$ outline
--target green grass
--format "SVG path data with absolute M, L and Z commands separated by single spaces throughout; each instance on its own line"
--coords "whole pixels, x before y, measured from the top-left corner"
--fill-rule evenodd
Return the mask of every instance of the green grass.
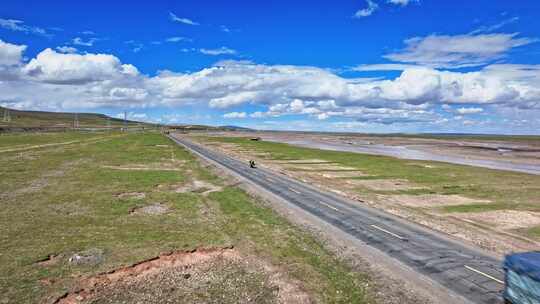
M 204 180 L 221 186 L 225 182 L 201 167 L 192 155 L 156 132 L 140 134 L 127 134 L 90 144 L 77 144 L 37 149 L 14 153 L 2 153 L 0 159 L 0 274 L 0 303 L 36 303 L 51 295 L 59 295 L 73 287 L 75 277 L 96 274 L 153 257 L 162 252 L 200 247 L 233 245 L 242 253 L 259 256 L 282 268 L 293 278 L 299 280 L 308 291 L 323 303 L 370 303 L 365 287 L 369 278 L 351 270 L 328 251 L 314 238 L 290 224 L 271 210 L 258 203 L 238 188 L 228 187 L 207 197 L 196 193 L 178 193 L 168 190 L 191 179 Z M 9 135 L 6 146 L 33 143 L 63 142 L 75 138 L 87 138 L 87 134 L 64 133 L 44 136 L 24 135 L 22 140 Z M 71 265 L 66 259 L 72 254 L 94 248 L 104 251 L 104 261 L 96 265 Z M 126 171 L 111 169 L 103 166 L 128 166 L 171 162 L 173 159 L 181 171 Z M 158 216 L 130 215 L 129 210 L 154 203 L 163 203 L 170 207 L 170 213 Z M 35 263 L 51 254 L 59 254 L 64 256 L 60 263 L 47 267 Z M 126 192 L 144 192 L 147 196 L 141 200 L 119 198 L 118 194 Z M 41 279 L 54 280 L 50 287 L 39 283 Z
M 50 133 L 0 133 L 0 150 L 11 148 L 20 148 L 38 145 L 83 140 L 87 140 L 104 136 L 118 134 L 113 132 L 86 133 L 78 132 L 52 132 Z
M 540 238 L 540 226 L 536 226 L 526 231 L 526 234 L 529 236 L 533 237 Z
M 540 211 L 540 176 L 521 173 L 497 170 L 438 162 L 405 160 L 389 157 L 346 152 L 329 151 L 299 147 L 287 144 L 262 141 L 251 141 L 245 138 L 235 137 L 199 137 L 199 140 L 232 143 L 254 151 L 270 153 L 272 159 L 276 160 L 295 159 L 320 159 L 355 168 L 369 175 L 358 179 L 405 179 L 425 189 L 419 190 L 395 191 L 375 191 L 367 189 L 358 190 L 365 194 L 375 193 L 380 194 L 400 193 L 415 194 L 423 194 L 427 193 L 448 195 L 457 194 L 480 200 L 490 200 L 490 204 L 450 207 L 443 210 L 449 212 L 473 212 L 477 211 L 506 209 L 517 210 Z

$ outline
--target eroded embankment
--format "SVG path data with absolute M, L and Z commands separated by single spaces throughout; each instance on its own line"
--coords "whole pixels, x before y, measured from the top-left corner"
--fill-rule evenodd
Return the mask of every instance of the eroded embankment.
M 165 303 L 189 300 L 188 302 L 200 303 L 215 302 L 218 298 L 220 303 L 311 303 L 312 301 L 299 282 L 289 279 L 284 272 L 264 261 L 255 257 L 244 255 L 232 247 L 222 247 L 220 248 L 201 248 L 190 251 L 177 251 L 168 253 L 102 274 L 81 279 L 73 290 L 56 299 L 53 303 L 60 304 L 137 302 L 150 303 Z

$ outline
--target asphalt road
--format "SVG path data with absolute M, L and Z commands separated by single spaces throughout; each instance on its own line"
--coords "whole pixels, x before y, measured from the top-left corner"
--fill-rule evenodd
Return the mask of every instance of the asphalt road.
M 200 146 L 180 137 L 170 137 L 177 143 L 223 166 L 259 186 L 338 228 L 368 245 L 373 247 L 406 265 L 474 303 L 503 303 L 500 296 L 503 286 L 503 272 L 500 261 L 471 248 L 443 236 L 374 209 L 358 204 L 353 204 L 332 194 L 321 191 L 294 179 L 262 168 L 252 169 L 247 164 L 215 151 Z

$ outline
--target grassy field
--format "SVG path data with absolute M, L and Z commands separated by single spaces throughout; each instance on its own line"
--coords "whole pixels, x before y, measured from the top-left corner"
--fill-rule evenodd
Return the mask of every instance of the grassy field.
M 122 134 L 116 137 L 104 138 L 113 134 L 97 134 L 62 133 L 42 135 L 5 135 L 0 138 L 1 147 L 44 144 L 103 136 L 102 141 L 32 149 L 22 152 L 5 152 L 0 154 L 0 303 L 34 303 L 59 296 L 75 287 L 79 278 L 101 273 L 157 256 L 162 252 L 207 247 L 233 246 L 243 255 L 256 257 L 278 267 L 292 279 L 301 282 L 301 286 L 316 300 L 322 303 L 371 303 L 364 287 L 368 281 L 367 277 L 349 269 L 312 237 L 296 228 L 234 186 L 230 186 L 197 163 L 193 156 L 158 133 Z M 183 291 L 175 296 L 190 298 L 195 295 L 203 302 L 213 295 L 232 293 L 230 276 L 240 276 L 243 272 L 237 269 L 233 271 L 228 266 L 215 278 L 225 285 L 214 284 L 212 288 Z M 253 275 L 240 286 L 248 293 L 263 294 L 266 302 L 272 302 L 275 295 L 267 284 L 255 284 L 261 276 Z M 217 191 L 204 194 L 205 189 L 198 191 L 179 192 L 173 190 L 194 181 L 215 185 Z M 168 211 L 162 214 L 149 214 L 134 212 L 157 204 Z M 118 302 L 133 300 L 128 293 L 115 295 Z M 73 263 L 75 255 L 89 258 L 81 263 Z M 235 303 L 235 298 L 231 297 L 219 303 Z M 109 303 L 101 300 L 95 303 Z
M 362 195 L 377 194 L 441 194 L 445 195 L 456 194 L 479 200 L 490 200 L 489 204 L 482 203 L 451 206 L 442 207 L 440 211 L 456 213 L 479 212 L 497 210 L 519 210 L 540 212 L 540 176 L 438 162 L 406 160 L 382 156 L 344 152 L 329 151 L 299 147 L 281 143 L 261 141 L 253 141 L 238 137 L 199 137 L 205 141 L 214 141 L 237 144 L 245 148 L 262 153 L 270 153 L 270 158 L 277 160 L 284 159 L 319 159 L 336 163 L 348 167 L 356 168 L 367 175 L 357 179 L 405 179 L 423 188 L 397 191 L 378 191 L 366 189 L 359 190 Z M 540 238 L 540 227 L 536 227 L 521 233 L 531 236 Z
M 0 150 L 9 149 L 21 149 L 39 145 L 58 144 L 76 141 L 85 141 L 102 138 L 105 136 L 112 136 L 122 134 L 119 132 L 106 132 L 102 133 L 90 132 L 86 133 L 80 132 L 52 132 L 48 133 L 6 133 L 0 134 Z

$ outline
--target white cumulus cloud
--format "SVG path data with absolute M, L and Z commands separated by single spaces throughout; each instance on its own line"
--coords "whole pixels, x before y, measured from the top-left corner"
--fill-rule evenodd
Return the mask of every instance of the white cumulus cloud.
M 73 54 L 78 52 L 77 48 L 73 47 L 65 46 L 58 46 L 60 47 L 56 47 L 56 50 L 61 53 Z
M 223 115 L 224 119 L 225 118 L 231 119 L 236 118 L 236 119 L 241 118 L 245 118 L 247 117 L 247 113 L 245 112 L 230 112 Z
M 27 47 L 26 45 L 17 45 L 5 42 L 0 39 L 0 65 L 16 65 L 20 64 L 22 59 L 23 53 Z
M 468 108 L 462 107 L 457 109 L 456 112 L 462 115 L 470 114 L 474 114 L 478 113 L 483 112 L 483 108 L 478 108 L 472 107 L 474 108 Z
M 23 69 L 24 73 L 31 78 L 44 82 L 63 84 L 81 84 L 90 82 L 110 80 L 122 75 L 128 75 L 133 76 L 138 74 L 137 69 L 131 65 L 122 64 L 118 58 L 114 56 L 105 54 L 87 54 L 83 55 L 58 53 L 51 49 L 45 49 L 27 64 Z

